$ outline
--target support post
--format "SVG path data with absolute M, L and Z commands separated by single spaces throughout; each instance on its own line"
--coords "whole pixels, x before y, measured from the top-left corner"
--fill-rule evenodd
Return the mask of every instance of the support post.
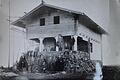
M 91 50 L 90 41 L 90 37 L 88 40 L 88 48 L 89 60 L 90 58 L 90 54 Z
M 43 41 L 44 39 L 43 38 L 39 38 L 40 42 L 40 44 L 39 51 L 42 52 L 44 48 Z
M 77 36 L 75 34 L 74 37 L 75 41 L 74 46 L 74 51 L 77 51 Z
M 56 44 L 58 40 L 58 36 L 56 36 L 55 38 L 56 40 Z M 59 49 L 57 45 L 56 47 L 56 51 L 59 51 Z

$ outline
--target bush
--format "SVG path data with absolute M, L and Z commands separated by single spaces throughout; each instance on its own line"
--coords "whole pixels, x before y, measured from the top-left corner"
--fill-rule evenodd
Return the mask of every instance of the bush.
M 25 60 L 28 62 L 25 64 L 28 64 L 28 71 L 33 72 L 39 72 L 52 73 L 62 71 L 70 72 L 71 74 L 71 72 L 74 73 L 89 72 L 94 70 L 95 68 L 94 64 L 89 58 L 89 54 L 85 52 L 68 51 L 60 52 L 56 52 L 52 53 L 54 52 L 49 53 L 47 52 L 42 53 L 36 52 L 38 53 L 31 51 L 29 51 L 29 52 L 23 55 L 24 58 L 25 56 Z M 20 69 L 20 64 L 19 67 Z

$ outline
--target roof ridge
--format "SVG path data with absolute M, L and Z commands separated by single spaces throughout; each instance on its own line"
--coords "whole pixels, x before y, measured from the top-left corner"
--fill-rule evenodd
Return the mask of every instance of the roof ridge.
M 46 2 L 43 0 L 41 0 L 41 4 L 44 4 Z

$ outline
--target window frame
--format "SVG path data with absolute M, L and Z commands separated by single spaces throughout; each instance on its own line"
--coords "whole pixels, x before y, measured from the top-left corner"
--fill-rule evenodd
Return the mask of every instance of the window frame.
M 54 16 L 53 19 L 53 24 L 60 24 L 60 16 Z
M 45 26 L 45 18 L 40 18 L 40 26 Z
M 93 50 L 93 45 L 94 44 L 90 43 L 90 51 L 92 54 Z

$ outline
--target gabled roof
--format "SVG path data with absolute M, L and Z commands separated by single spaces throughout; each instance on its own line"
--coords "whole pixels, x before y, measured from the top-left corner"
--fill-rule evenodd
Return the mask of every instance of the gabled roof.
M 101 34 L 106 34 L 107 33 L 103 28 L 98 25 L 91 19 L 85 14 L 81 12 L 68 9 L 56 6 L 44 3 L 41 3 L 41 4 L 26 14 L 17 20 L 12 23 L 12 25 L 13 25 L 25 28 L 26 24 L 25 26 L 24 21 L 28 18 L 36 15 L 43 11 L 45 11 L 41 8 L 46 7 L 53 8 L 59 10 L 60 10 L 71 13 L 79 15 L 79 17 L 81 20 L 80 19 L 81 24 L 82 24 L 89 28 L 95 32 Z

